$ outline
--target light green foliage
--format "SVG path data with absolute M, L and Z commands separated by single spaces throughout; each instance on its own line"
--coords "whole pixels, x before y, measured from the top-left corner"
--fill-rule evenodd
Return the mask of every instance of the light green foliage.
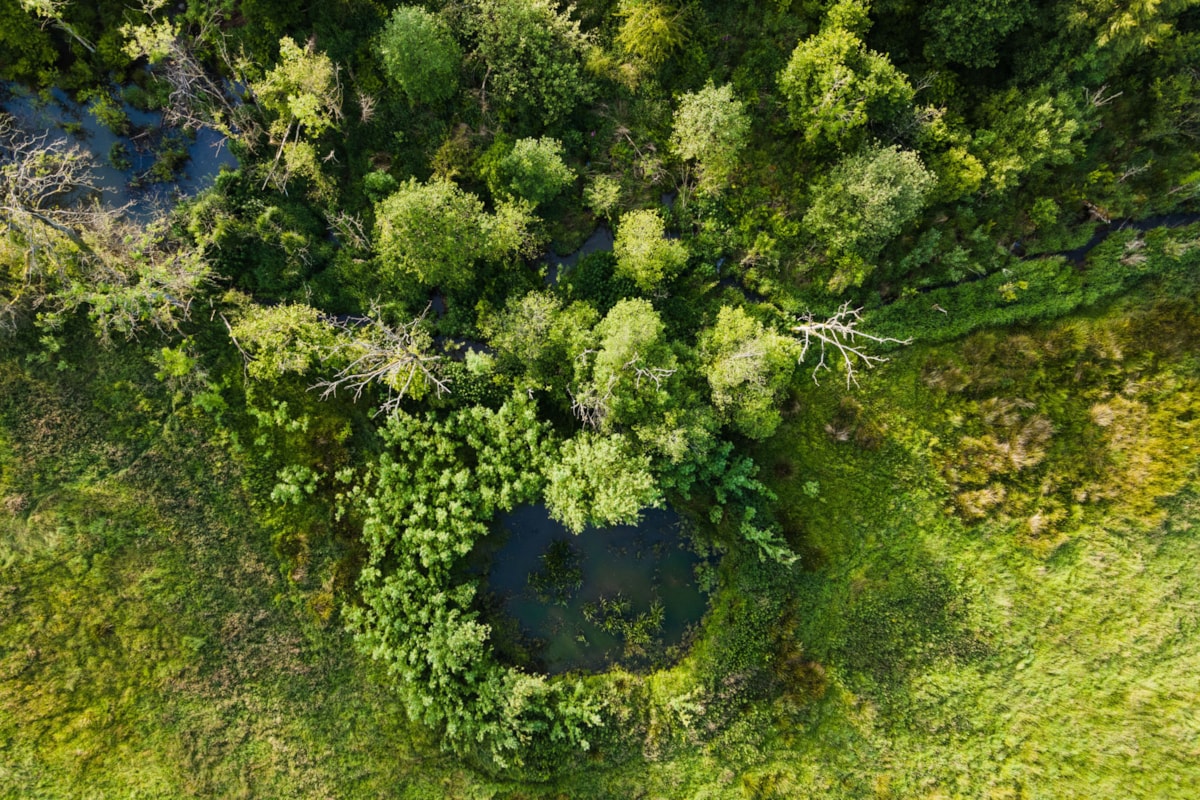
M 609 430 L 618 425 L 634 423 L 650 424 L 669 403 L 673 377 L 678 369 L 678 362 L 669 342 L 665 339 L 663 323 L 649 302 L 642 299 L 627 299 L 617 302 L 595 328 L 593 347 L 578 354 L 575 360 L 575 386 L 572 391 L 577 413 L 585 422 Z
M 804 225 L 824 246 L 835 262 L 835 271 L 828 284 L 830 292 L 839 292 L 847 287 L 860 285 L 874 267 L 872 262 L 887 243 L 918 217 L 937 179 L 925 169 L 916 153 L 894 147 L 872 148 L 843 160 L 817 188 L 813 202 L 804 218 Z
M 838 28 L 826 28 L 799 44 L 779 77 L 780 89 L 786 99 L 789 116 L 795 129 L 801 133 L 809 144 L 822 147 L 831 146 L 849 149 L 859 140 L 868 122 L 883 122 L 902 111 L 913 101 L 913 90 L 904 75 L 897 70 L 886 56 L 867 49 L 864 43 L 852 32 Z
M 362 184 L 364 193 L 372 203 L 378 203 L 397 190 L 399 185 L 395 178 L 385 171 L 378 170 L 365 174 Z
M 837 0 L 827 10 L 821 24 L 821 29 L 842 29 L 850 32 L 861 38 L 865 36 L 871 27 L 870 10 L 870 4 L 861 0 Z
M 571 375 L 571 358 L 585 348 L 598 315 L 590 305 L 578 302 L 565 306 L 556 295 L 546 292 L 531 292 L 518 298 L 510 298 L 503 311 L 485 320 L 482 327 L 489 341 L 510 369 L 522 371 L 536 381 L 555 382 Z
M 674 7 L 664 0 L 620 0 L 617 13 L 622 19 L 615 38 L 615 43 L 625 55 L 645 64 L 652 69 L 657 67 L 686 43 L 688 33 L 683 9 Z
M 321 169 L 320 158 L 314 146 L 308 141 L 287 142 L 282 149 L 282 158 L 278 172 L 278 184 L 286 187 L 293 177 L 303 178 L 307 183 L 309 196 L 314 202 L 325 203 L 336 198 L 336 189 L 334 183 Z
M 255 83 L 252 88 L 259 104 L 274 114 L 276 120 L 272 124 L 272 133 L 285 140 L 294 124 L 306 135 L 315 139 L 336 126 L 341 117 L 341 96 L 338 72 L 329 57 L 310 48 L 301 48 L 290 36 L 280 39 L 280 60 L 261 81 Z
M 1031 93 L 1011 89 L 995 94 L 982 108 L 987 128 L 976 134 L 974 149 L 987 168 L 987 182 L 994 191 L 1012 190 L 1027 175 L 1038 168 L 1069 163 L 1082 147 L 1080 139 L 1088 127 L 1088 111 L 1075 100 L 1044 88 Z
M 898 0 L 738 3 L 667 0 L 472 0 L 466 3 L 250 0 L 212 2 L 0 0 L 0 80 L 15 128 L 0 126 L 0 644 L 0 797 L 721 798 L 1175 799 L 1195 795 L 1200 549 L 1196 456 L 1200 451 L 1200 225 L 1183 225 L 1200 188 L 1200 67 L 1195 0 Z M 705 619 L 672 651 L 647 653 L 647 672 L 541 675 L 542 643 L 525 640 L 483 580 L 494 513 L 540 499 L 573 528 L 625 520 L 670 499 L 702 557 L 696 581 L 712 591 Z M 122 100 L 228 132 L 241 166 L 155 223 L 85 204 L 89 116 L 61 126 L 81 151 L 38 138 L 63 95 L 87 102 L 100 122 L 130 134 Z M 872 334 L 915 340 L 849 390 L 796 373 L 791 343 L 776 333 L 811 308 L 815 323 L 839 305 L 842 292 Z M 646 615 L 608 586 L 589 599 L 593 626 L 564 638 L 596 653 L 606 631 L 636 650 L 673 622 L 675 586 L 650 585 Z M 393 390 L 394 418 L 309 388 L 344 371 L 341 385 Z M 556 552 L 532 584 L 557 601 L 593 569 Z M 141 181 L 165 179 L 188 149 L 167 123 L 157 163 Z M 589 243 L 546 284 L 536 245 L 550 236 L 562 252 Z M 588 238 L 600 218 L 618 234 L 613 253 Z M 143 161 L 127 138 L 108 151 L 115 166 Z M 438 310 L 396 327 L 397 315 L 422 309 L 437 286 Z M 353 93 L 354 119 L 342 120 L 341 90 Z M 385 318 L 356 318 L 377 297 Z
M 300 136 L 316 139 L 337 127 L 341 120 L 341 88 L 338 71 L 327 55 L 315 51 L 311 43 L 302 49 L 289 37 L 280 39 L 280 60 L 263 79 L 252 84 L 251 88 L 260 106 L 273 116 L 268 128 L 276 154 L 266 171 L 263 187 L 272 184 L 284 193 L 292 177 L 300 177 L 308 180 L 311 198 L 320 202 L 328 202 L 336 196 L 334 185 L 322 172 L 317 153 L 311 141 L 301 141 Z
M 976 193 L 984 184 L 988 172 L 979 157 L 971 152 L 972 136 L 963 120 L 956 116 L 948 115 L 944 109 L 927 108 L 922 110 L 927 118 L 918 131 L 917 148 L 924 156 L 929 168 L 937 177 L 937 184 L 930 198 L 935 202 L 949 202 Z
M 423 184 L 411 179 L 378 205 L 376 211 L 376 245 L 384 271 L 383 278 L 394 286 L 402 286 L 406 280 L 414 280 L 422 285 L 456 289 L 466 287 L 474 277 L 473 267 L 482 259 L 498 260 L 522 250 L 528 239 L 529 214 L 518 206 L 506 205 L 492 215 L 486 214 L 482 203 L 475 195 L 465 192 L 449 181 L 440 178 Z
M 782 419 L 778 409 L 780 397 L 790 383 L 796 362 L 791 339 L 766 330 L 763 325 L 740 308 L 721 306 L 714 326 L 702 332 L 699 345 L 714 405 L 736 430 L 753 439 L 762 439 L 771 435 Z
M 324 319 L 320 311 L 304 304 L 286 304 L 275 306 L 251 305 L 233 324 L 230 332 L 238 344 L 250 357 L 246 364 L 246 370 L 250 377 L 260 380 L 271 380 L 288 373 L 304 374 L 322 363 L 323 358 L 334 346 L 336 339 L 335 331 Z
M 376 44 L 376 50 L 388 77 L 408 99 L 411 105 L 429 104 L 448 99 L 456 92 L 462 53 L 448 26 L 440 18 L 417 6 L 399 6 L 393 11 Z
M 518 140 L 508 154 L 497 163 L 493 174 L 489 176 L 489 187 L 494 195 L 504 197 L 517 197 L 528 201 L 536 206 L 550 202 L 574 181 L 574 172 L 563 162 L 563 146 L 559 140 L 543 137 L 539 139 L 529 138 Z
M 102 125 L 115 134 L 119 135 L 127 135 L 130 131 L 130 121 L 123 107 L 107 92 L 83 93 L 79 99 L 88 101 L 88 112 Z
M 480 622 L 473 606 L 474 584 L 455 582 L 453 568 L 473 547 L 495 513 L 537 499 L 545 482 L 542 476 L 552 452 L 547 425 L 537 419 L 535 406 L 519 394 L 497 411 L 476 407 L 460 411 L 441 421 L 399 413 L 392 416 L 381 433 L 388 449 L 379 460 L 373 485 L 359 500 L 368 555 L 359 580 L 364 606 L 350 611 L 361 649 L 386 665 L 404 699 L 410 718 L 444 729 L 446 745 L 460 752 L 482 751 L 494 766 L 516 765 L 537 748 L 587 747 L 586 730 L 600 721 L 596 702 L 566 703 L 558 714 L 559 698 L 570 697 L 570 688 L 499 665 L 490 651 L 488 626 Z M 469 451 L 471 467 L 459 459 Z
M 644 455 L 636 455 L 624 435 L 616 434 L 606 436 L 584 431 L 564 443 L 557 457 L 547 469 L 547 484 L 543 495 L 551 516 L 579 535 L 588 525 L 636 524 L 643 509 L 662 505 L 662 496 L 651 472 L 649 458 Z
M 583 68 L 583 57 L 588 39 L 568 13 L 560 12 L 553 0 L 481 0 L 474 21 L 480 54 L 490 70 L 488 97 L 498 105 L 504 117 L 525 122 L 537 120 L 548 127 L 559 123 L 590 95 L 591 87 Z
M 612 221 L 615 211 L 620 207 L 621 193 L 621 185 L 618 179 L 610 175 L 600 174 L 591 179 L 585 187 L 583 195 L 584 203 L 597 216 Z
M 631 279 L 642 291 L 651 292 L 664 282 L 673 279 L 685 266 L 688 258 L 687 247 L 679 240 L 667 239 L 665 235 L 665 223 L 657 210 L 642 209 L 629 212 L 621 216 L 614 243 L 613 251 L 617 259 L 616 272 L 617 276 Z
M 536 228 L 538 221 L 533 208 L 527 201 L 521 200 L 499 201 L 493 213 L 485 216 L 482 221 L 486 240 L 485 259 L 492 262 L 502 262 L 518 256 L 529 258 L 535 255 L 544 241 Z
M 1176 33 L 1177 18 L 1193 4 L 1184 0 L 1085 0 L 1067 6 L 1060 12 L 1068 28 L 1075 34 L 1081 33 L 1089 39 L 1087 50 L 1080 56 L 1078 66 L 1103 75 L 1111 75 L 1126 60 L 1169 41 Z
M 750 120 L 743 103 L 734 97 L 732 86 L 728 84 L 718 88 L 709 83 L 704 89 L 683 96 L 675 113 L 671 141 L 671 148 L 677 156 L 697 163 L 700 190 L 710 192 L 723 188 L 737 168 L 750 134 Z

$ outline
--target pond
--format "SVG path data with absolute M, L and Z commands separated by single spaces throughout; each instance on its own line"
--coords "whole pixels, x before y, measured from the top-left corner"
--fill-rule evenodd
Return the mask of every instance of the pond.
M 486 585 L 497 647 L 501 656 L 533 669 L 553 674 L 571 670 L 600 671 L 616 664 L 635 669 L 673 661 L 704 613 L 708 602 L 696 575 L 711 570 L 711 563 L 692 551 L 681 516 L 671 511 L 647 510 L 640 524 L 588 529 L 577 536 L 550 518 L 544 506 L 531 504 L 502 515 L 495 522 Z
M 226 145 L 222 135 L 210 129 L 201 129 L 192 137 L 185 137 L 182 132 L 163 125 L 161 112 L 142 111 L 124 101 L 118 105 L 128 122 L 128 129 L 120 135 L 103 125 L 89 109 L 95 104 L 81 104 L 59 89 L 51 90 L 48 98 L 30 92 L 15 84 L 0 85 L 0 109 L 12 115 L 18 127 L 30 133 L 46 133 L 49 138 L 77 143 L 93 156 L 93 172 L 104 203 L 113 206 L 131 203 L 128 213 L 132 218 L 145 220 L 172 204 L 177 196 L 194 194 L 209 185 L 222 168 L 237 168 L 237 160 Z

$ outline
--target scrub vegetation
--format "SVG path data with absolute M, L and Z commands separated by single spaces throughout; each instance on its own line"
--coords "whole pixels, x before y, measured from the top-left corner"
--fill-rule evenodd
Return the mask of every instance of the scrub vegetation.
M 1200 654 L 1200 419 L 1200 9 L 1193 3 L 735 2 L 480 0 L 456 4 L 191 0 L 182 4 L 0 0 L 0 674 L 0 797 L 799 798 L 1183 798 L 1200 785 L 1196 740 Z M 579 538 L 668 506 L 680 515 L 708 612 L 677 644 L 662 643 L 674 611 L 658 591 L 584 593 L 583 619 L 621 644 L 625 658 L 603 671 L 538 672 L 537 645 L 503 609 L 482 571 L 501 515 L 534 503 Z M 528 574 L 529 595 L 554 608 L 586 590 L 578 548 L 558 538 Z M 201 132 L 232 150 L 238 163 L 153 211 L 123 193 L 181 182 Z M 95 153 L 80 121 L 44 130 L 17 112 L 66 93 L 121 139 Z M 132 172 L 146 111 L 162 120 L 152 166 L 131 190 L 103 183 L 103 171 Z

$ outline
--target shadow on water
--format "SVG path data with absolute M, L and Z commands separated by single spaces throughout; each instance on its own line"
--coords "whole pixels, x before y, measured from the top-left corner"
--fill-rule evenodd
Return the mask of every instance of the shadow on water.
M 161 112 L 142 111 L 124 101 L 119 105 L 129 123 L 126 133 L 119 134 L 102 124 L 85 104 L 79 103 L 59 89 L 51 90 L 49 101 L 14 84 L 0 85 L 0 109 L 12 115 L 18 127 L 31 134 L 46 133 L 49 139 L 77 143 L 93 156 L 92 171 L 105 203 L 112 206 L 130 205 L 127 213 L 134 219 L 146 220 L 181 196 L 191 195 L 210 185 L 222 168 L 237 168 L 236 158 L 229 150 L 222 135 L 210 129 L 201 129 L 192 137 L 185 137 L 182 131 L 164 126 Z M 177 161 L 170 170 L 155 169 L 156 164 L 169 157 Z M 177 151 L 170 156 L 163 155 L 169 150 Z
M 544 260 L 547 265 L 545 282 L 548 287 L 557 283 L 559 276 L 575 266 L 582 257 L 596 251 L 612 251 L 614 242 L 614 235 L 608 227 L 600 225 L 595 230 L 576 251 L 564 256 L 559 255 L 552 250 L 547 253 Z
M 484 589 L 497 632 L 498 651 L 539 670 L 553 674 L 571 670 L 600 671 L 616 664 L 635 669 L 670 662 L 704 613 L 708 601 L 697 585 L 697 567 L 707 563 L 692 551 L 682 531 L 683 521 L 675 512 L 656 510 L 645 511 L 641 525 L 589 529 L 577 537 L 550 518 L 544 506 L 531 504 L 502 515 L 496 520 Z

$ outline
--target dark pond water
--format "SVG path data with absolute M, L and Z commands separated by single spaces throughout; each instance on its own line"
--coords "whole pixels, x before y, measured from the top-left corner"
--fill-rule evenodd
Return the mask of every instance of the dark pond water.
M 118 135 L 98 121 L 86 105 L 79 103 L 60 90 L 51 90 L 49 101 L 14 84 L 0 86 L 0 108 L 12 115 L 20 128 L 31 133 L 47 133 L 50 138 L 78 143 L 92 154 L 94 161 L 92 170 L 105 203 L 113 206 L 132 203 L 128 213 L 135 218 L 147 219 L 159 210 L 170 206 L 177 197 L 194 194 L 209 185 L 222 168 L 236 168 L 237 161 L 218 132 L 202 128 L 192 139 L 182 139 L 177 149 L 186 149 L 187 158 L 168 181 L 154 181 L 151 170 L 172 137 L 182 137 L 183 133 L 162 127 L 162 113 L 141 111 L 126 102 L 120 105 L 130 123 L 127 134 Z M 128 162 L 117 167 L 110 159 L 116 151 Z
M 633 669 L 667 662 L 705 612 L 707 600 L 697 585 L 697 567 L 707 563 L 694 553 L 682 532 L 683 520 L 672 511 L 646 510 L 641 525 L 588 529 L 577 537 L 549 517 L 544 505 L 524 506 L 497 518 L 486 585 L 498 615 L 507 616 L 509 625 L 497 620 L 498 639 L 510 639 L 507 649 L 518 652 L 531 668 L 551 673 L 573 670 L 599 671 L 618 663 Z M 501 640 L 498 647 L 503 655 L 507 644 Z

